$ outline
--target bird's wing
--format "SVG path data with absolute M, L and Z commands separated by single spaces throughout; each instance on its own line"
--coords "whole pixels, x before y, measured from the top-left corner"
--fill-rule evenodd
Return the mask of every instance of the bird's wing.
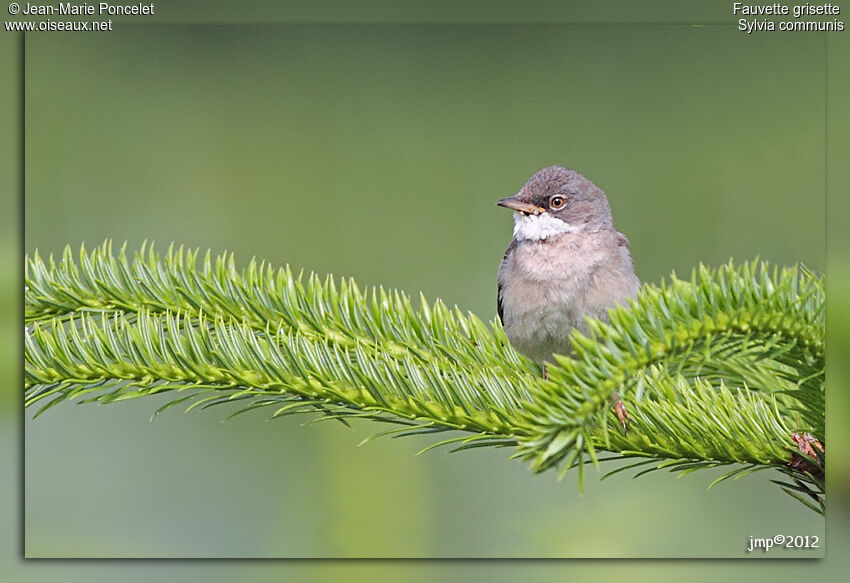
M 501 281 L 498 282 L 497 301 L 497 312 L 500 320 L 503 321 L 503 313 L 502 290 L 502 286 Z M 503 265 L 508 257 L 513 251 L 517 245 L 517 240 L 513 239 L 507 249 L 504 255 L 502 260 L 501 265 Z
M 503 321 L 503 316 L 502 293 L 501 295 L 502 286 L 500 282 L 498 286 L 497 299 L 497 311 L 500 321 Z

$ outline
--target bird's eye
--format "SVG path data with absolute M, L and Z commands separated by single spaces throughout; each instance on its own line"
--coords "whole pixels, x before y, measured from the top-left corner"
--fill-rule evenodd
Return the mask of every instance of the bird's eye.
M 565 203 L 565 197 L 557 195 L 550 198 L 549 204 L 552 209 L 559 209 L 563 207 Z

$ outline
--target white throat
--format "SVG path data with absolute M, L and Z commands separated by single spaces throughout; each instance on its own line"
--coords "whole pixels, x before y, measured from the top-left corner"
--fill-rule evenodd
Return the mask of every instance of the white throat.
M 542 240 L 558 235 L 566 233 L 574 233 L 582 231 L 586 225 L 572 225 L 552 216 L 548 213 L 542 213 L 538 215 L 528 215 L 514 211 L 513 215 L 515 223 L 514 228 L 514 236 L 517 240 L 538 241 Z

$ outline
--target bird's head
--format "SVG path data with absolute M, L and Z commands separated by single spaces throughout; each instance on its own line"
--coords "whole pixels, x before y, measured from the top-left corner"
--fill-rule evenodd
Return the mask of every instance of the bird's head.
M 517 195 L 499 200 L 497 204 L 514 211 L 515 226 L 513 235 L 520 240 L 541 240 L 564 233 L 588 232 L 612 227 L 611 211 L 604 192 L 583 176 L 573 170 L 557 166 L 552 166 L 540 170 L 529 179 Z

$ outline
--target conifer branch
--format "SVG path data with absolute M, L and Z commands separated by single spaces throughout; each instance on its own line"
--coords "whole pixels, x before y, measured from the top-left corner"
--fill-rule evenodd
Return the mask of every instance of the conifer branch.
M 686 473 L 706 466 L 737 465 L 717 481 L 775 467 L 791 478 L 779 486 L 814 509 L 823 509 L 823 457 L 799 437 L 807 433 L 820 448 L 824 440 L 824 295 L 822 279 L 802 268 L 778 269 L 756 262 L 711 269 L 700 266 L 688 281 L 674 277 L 660 286 L 646 285 L 632 305 L 611 310 L 609 324 L 592 320 L 588 337 L 573 333 L 573 357 L 557 357 L 544 380 L 539 367 L 512 349 L 497 319 L 489 327 L 473 315 L 421 298 L 417 307 L 405 294 L 380 288 L 362 292 L 352 280 L 295 276 L 288 267 L 279 270 L 253 260 L 240 272 L 231 254 L 213 257 L 173 247 L 162 257 L 149 245 L 131 258 L 123 247 L 116 256 L 109 241 L 95 249 L 44 261 L 37 253 L 26 259 L 26 407 L 39 406 L 38 414 L 65 400 L 111 402 L 169 391 L 175 396 L 156 412 L 181 404 L 193 408 L 240 401 L 240 412 L 273 406 L 272 417 L 308 412 L 342 420 L 360 417 L 399 424 L 384 434 L 407 435 L 459 430 L 463 435 L 442 441 L 463 448 L 509 445 L 536 470 L 577 468 L 580 481 L 586 458 L 598 465 L 597 451 L 613 452 L 615 458 L 638 456 L 651 466 L 641 471 L 664 468 Z M 610 404 L 615 391 L 629 408 L 630 427 L 624 436 Z

